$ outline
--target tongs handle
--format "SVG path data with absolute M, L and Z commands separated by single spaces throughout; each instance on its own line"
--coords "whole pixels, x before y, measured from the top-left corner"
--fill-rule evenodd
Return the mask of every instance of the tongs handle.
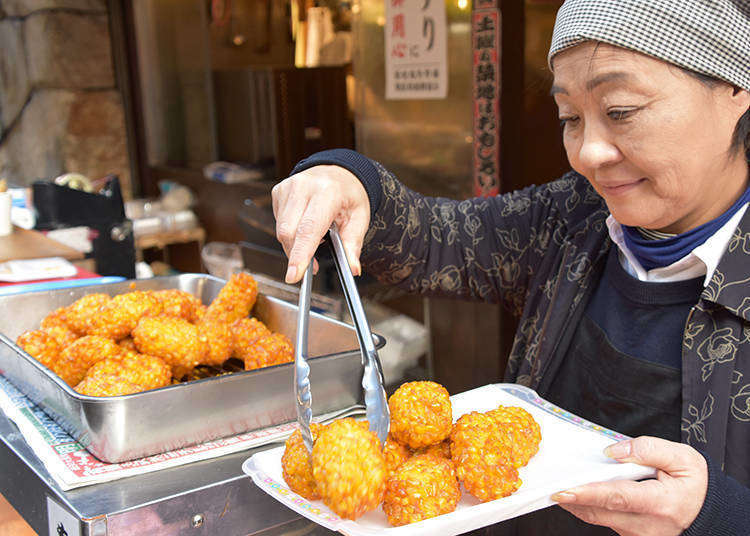
M 310 427 L 312 418 L 312 400 L 309 377 L 310 369 L 308 362 L 308 331 L 311 291 L 313 271 L 313 261 L 311 260 L 303 276 L 299 296 L 296 341 L 294 352 L 294 383 L 297 417 L 304 445 L 310 453 L 312 452 L 313 440 Z
M 334 260 L 342 286 L 343 291 L 356 331 L 360 346 L 364 368 L 362 381 L 365 397 L 366 413 L 370 430 L 375 432 L 382 445 L 386 441 L 389 429 L 390 419 L 389 410 L 380 363 L 372 335 L 345 252 L 336 224 L 334 223 L 329 231 Z

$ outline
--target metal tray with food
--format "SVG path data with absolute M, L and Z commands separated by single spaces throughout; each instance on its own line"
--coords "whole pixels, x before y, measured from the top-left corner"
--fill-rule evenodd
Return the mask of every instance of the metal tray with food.
M 293 364 L 287 363 L 246 371 L 240 365 L 235 372 L 216 375 L 123 396 L 89 396 L 80 394 L 59 377 L 16 345 L 15 340 L 25 331 L 37 329 L 46 315 L 91 293 L 104 293 L 113 296 L 136 290 L 178 289 L 192 294 L 204 304 L 210 304 L 225 284 L 223 280 L 203 274 L 179 275 L 0 297 L 0 307 L 4 313 L 0 319 L 0 372 L 43 409 L 77 440 L 101 460 L 113 463 L 139 458 L 214 439 L 294 420 L 296 416 L 292 393 Z M 312 312 L 310 319 L 309 354 L 312 380 L 316 386 L 313 410 L 317 414 L 327 413 L 363 403 L 361 384 L 363 369 L 356 334 L 351 326 Z M 273 331 L 294 339 L 296 326 L 297 306 L 260 293 L 251 314 Z M 380 337 L 373 335 L 379 348 L 386 342 Z

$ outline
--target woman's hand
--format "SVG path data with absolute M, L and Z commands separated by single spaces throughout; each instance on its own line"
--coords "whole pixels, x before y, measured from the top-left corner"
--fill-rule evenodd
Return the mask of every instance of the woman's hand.
M 286 179 L 275 186 L 272 191 L 273 210 L 276 220 L 276 235 L 288 257 L 288 268 L 285 278 L 286 283 L 295 283 L 301 279 L 320 242 L 334 221 L 337 225 L 353 274 L 358 276 L 361 272 L 359 257 L 364 237 L 369 225 L 370 209 L 367 193 L 358 178 L 346 169 L 336 165 L 320 165 L 305 170 Z
M 689 527 L 698 515 L 705 499 L 708 478 L 706 461 L 701 454 L 689 446 L 652 437 L 644 436 L 611 445 L 604 453 L 620 462 L 630 462 L 653 467 L 658 471 L 656 479 L 639 482 L 629 481 L 619 481 L 590 484 L 555 494 L 551 497 L 562 507 L 587 523 L 609 527 L 622 536 L 677 536 Z

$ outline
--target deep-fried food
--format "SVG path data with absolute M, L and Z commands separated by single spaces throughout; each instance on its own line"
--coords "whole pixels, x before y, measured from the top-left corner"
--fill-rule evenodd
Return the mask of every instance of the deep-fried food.
M 386 463 L 387 474 L 390 476 L 407 460 L 412 456 L 411 450 L 397 441 L 389 434 L 389 435 L 384 445 L 383 452 Z
M 488 416 L 494 420 L 498 427 L 499 433 L 507 435 L 510 444 L 513 463 L 516 468 L 525 466 L 533 456 L 537 453 L 541 439 L 540 427 L 529 413 L 522 408 L 501 406 L 494 410 L 487 412 Z
M 52 369 L 52 364 L 58 361 L 61 349 L 59 344 L 55 338 L 44 330 L 35 330 L 22 333 L 16 341 L 17 345 L 42 364 L 48 368 Z
M 93 293 L 82 297 L 66 308 L 63 318 L 68 327 L 80 336 L 86 335 L 91 327 L 91 320 L 97 316 L 100 307 L 110 301 L 110 296 L 103 293 Z
M 228 325 L 218 322 L 205 320 L 198 325 L 199 336 L 207 350 L 202 359 L 200 364 L 213 365 L 217 366 L 222 364 L 232 355 L 233 345 L 232 331 Z
M 118 355 L 122 350 L 113 340 L 99 336 L 93 335 L 81 337 L 61 351 L 59 359 L 51 365 L 51 369 L 57 374 L 69 385 L 74 387 L 84 378 L 89 368 L 99 361 Z
M 198 327 L 182 319 L 169 317 L 143 317 L 132 332 L 133 339 L 139 352 L 161 358 L 171 367 L 173 376 L 178 379 L 183 377 L 202 361 L 207 352 L 206 344 L 199 338 Z
M 283 477 L 290 489 L 308 500 L 317 500 L 321 498 L 313 477 L 311 458 L 303 442 L 301 432 L 297 430 L 286 440 L 285 449 L 281 459 Z M 312 422 L 310 428 L 314 443 L 323 425 Z
M 255 318 L 241 318 L 232 324 L 231 328 L 233 339 L 233 356 L 246 361 L 251 354 L 251 350 L 255 342 L 263 336 L 271 334 L 270 330 L 260 321 Z
M 404 462 L 387 481 L 383 505 L 383 509 L 392 525 L 399 526 L 423 520 L 454 511 L 460 499 L 461 493 L 453 465 L 445 458 L 428 455 L 415 456 Z
M 417 455 L 430 454 L 437 457 L 441 457 L 451 461 L 450 440 L 449 438 L 438 443 L 433 444 L 416 450 L 414 453 L 415 457 Z
M 263 336 L 257 340 L 247 352 L 245 359 L 245 370 L 250 370 L 293 361 L 294 349 L 290 340 L 284 335 L 280 333 L 271 333 L 273 334 Z
M 119 340 L 129 336 L 142 317 L 158 314 L 161 310 L 161 303 L 152 293 L 143 291 L 134 291 L 114 296 L 111 300 L 102 305 L 95 316 L 91 318 L 88 334 L 98 335 L 110 338 L 114 340 Z
M 61 349 L 63 349 L 74 342 L 79 337 L 73 331 L 61 324 L 57 325 L 49 325 L 41 329 L 56 339 Z
M 127 351 L 138 352 L 138 350 L 132 337 L 127 337 L 117 342 L 119 343 L 117 344 L 122 348 Z
M 509 436 L 498 433 L 498 427 L 494 419 L 483 413 L 472 412 L 459 417 L 450 434 L 452 460 L 455 466 L 458 478 L 472 495 L 484 502 L 507 496 L 514 492 L 521 486 L 522 482 L 513 463 Z
M 375 509 L 381 503 L 385 489 L 386 469 L 385 461 L 380 444 L 376 435 L 368 430 L 367 422 L 358 422 L 350 418 L 335 421 L 319 432 L 312 454 L 314 478 L 323 502 L 339 516 L 350 519 L 355 519 L 368 511 Z
M 55 326 L 63 326 L 69 329 L 69 327 L 65 319 L 67 314 L 67 307 L 60 307 L 50 313 L 41 320 L 40 324 L 40 328 L 44 329 Z
M 160 314 L 166 316 L 181 318 L 190 322 L 194 323 L 198 322 L 198 311 L 203 305 L 199 299 L 191 294 L 185 291 L 177 289 L 164 289 L 166 290 L 153 291 L 152 294 L 159 302 L 161 306 Z
M 447 390 L 440 384 L 429 381 L 417 381 L 402 384 L 391 396 L 389 400 L 389 406 L 391 418 L 390 432 L 396 440 L 414 449 L 420 448 L 442 441 L 450 434 L 452 422 L 452 412 L 450 399 Z
M 164 361 L 157 357 L 125 351 L 117 356 L 105 359 L 94 364 L 87 372 L 83 381 L 76 386 L 75 390 L 83 394 L 94 396 L 114 396 L 153 389 L 169 385 L 171 378 L 171 368 Z
M 241 318 L 247 317 L 255 303 L 258 291 L 256 281 L 249 273 L 240 272 L 232 275 L 225 285 L 208 307 L 203 320 L 209 320 L 216 321 L 230 325 Z

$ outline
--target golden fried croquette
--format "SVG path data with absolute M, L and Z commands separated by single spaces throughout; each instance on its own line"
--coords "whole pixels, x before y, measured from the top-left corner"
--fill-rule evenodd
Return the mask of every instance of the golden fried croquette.
M 138 352 L 138 350 L 132 337 L 127 337 L 117 342 L 122 349 L 127 351 Z
M 66 321 L 67 307 L 60 307 L 50 313 L 41 320 L 40 324 L 40 328 L 44 329 L 56 326 L 62 326 L 69 329 L 69 327 Z
M 303 442 L 301 432 L 297 430 L 286 440 L 285 449 L 281 459 L 283 477 L 290 489 L 308 500 L 316 500 L 320 499 L 313 475 L 311 458 Z M 323 425 L 316 423 L 311 423 L 311 431 L 314 443 Z
M 203 305 L 199 299 L 188 292 L 177 289 L 164 289 L 166 290 L 153 291 L 152 294 L 159 302 L 161 306 L 160 315 L 181 318 L 195 324 L 198 320 L 198 311 Z
M 522 483 L 512 460 L 511 445 L 507 435 L 500 434 L 495 420 L 483 413 L 471 412 L 460 417 L 451 431 L 451 456 L 458 478 L 469 492 L 483 502 L 489 501 L 510 495 L 518 489 Z
M 391 418 L 390 432 L 396 440 L 414 449 L 424 447 L 442 441 L 450 435 L 452 421 L 452 412 L 450 399 L 447 390 L 439 384 L 431 381 L 416 381 L 402 384 L 389 398 L 389 406 Z
M 60 345 L 56 339 L 50 334 L 43 330 L 35 330 L 22 333 L 16 340 L 17 345 L 43 365 L 51 369 L 53 364 L 58 361 L 61 350 Z
M 200 323 L 205 317 L 206 312 L 208 307 L 204 304 L 201 303 L 198 307 L 197 305 L 194 312 L 194 319 L 193 323 Z
M 83 380 L 89 368 L 99 361 L 118 355 L 122 350 L 113 340 L 99 336 L 93 335 L 81 337 L 61 351 L 59 359 L 50 368 L 63 379 L 69 386 L 75 386 Z
M 95 375 L 86 377 L 74 387 L 75 391 L 81 394 L 91 396 L 117 396 L 131 394 L 139 392 L 143 390 L 141 387 L 117 376 L 111 375 Z
M 75 332 L 71 330 L 62 324 L 57 325 L 48 325 L 41 329 L 53 337 L 59 344 L 61 350 L 68 346 L 78 338 Z
M 404 462 L 387 481 L 383 505 L 383 509 L 391 525 L 400 526 L 430 518 L 454 511 L 460 499 L 461 493 L 454 467 L 447 459 L 426 454 L 415 456 Z
M 450 440 L 449 438 L 438 443 L 433 444 L 416 450 L 414 453 L 415 457 L 417 455 L 429 454 L 437 457 L 441 457 L 451 461 Z
M 293 361 L 294 355 L 294 349 L 290 340 L 284 335 L 280 333 L 274 333 L 260 337 L 246 353 L 245 361 L 245 370 L 250 370 Z
M 203 320 L 216 321 L 230 325 L 241 318 L 247 317 L 255 303 L 258 291 L 256 281 L 249 273 L 240 272 L 233 274 L 206 310 Z
M 68 327 L 80 336 L 87 335 L 90 328 L 92 319 L 98 315 L 100 307 L 112 300 L 109 295 L 102 293 L 93 293 L 82 297 L 66 308 L 64 313 L 63 318 Z
M 349 519 L 355 519 L 368 511 L 375 509 L 382 502 L 387 470 L 382 450 L 376 434 L 368 430 L 367 422 L 358 422 L 351 418 L 336 420 L 320 431 L 313 448 L 312 457 L 313 475 L 323 502 L 339 516 Z
M 389 434 L 389 435 L 384 445 L 383 452 L 386 463 L 387 474 L 390 476 L 395 472 L 398 467 L 412 456 L 411 450 L 397 441 Z
M 114 296 L 111 300 L 100 306 L 98 313 L 91 320 L 91 326 L 87 333 L 94 335 L 98 335 L 110 338 L 114 340 L 119 340 L 129 336 L 142 317 L 158 314 L 161 309 L 161 304 L 150 292 L 142 291 L 134 291 Z
M 232 332 L 229 325 L 213 321 L 207 320 L 198 324 L 198 328 L 199 336 L 207 350 L 202 359 L 200 364 L 213 365 L 218 366 L 232 356 L 233 344 Z
M 516 468 L 525 466 L 533 456 L 538 452 L 541 435 L 539 425 L 527 411 L 519 407 L 511 407 L 502 406 L 487 413 L 495 422 L 498 427 L 499 433 L 507 435 L 511 448 L 513 464 Z
M 171 378 L 171 368 L 161 359 L 156 357 L 129 351 L 125 351 L 119 355 L 99 361 L 87 371 L 86 378 L 94 376 L 111 376 L 125 382 L 130 383 L 138 387 L 140 391 L 159 388 L 170 384 Z
M 255 342 L 263 336 L 271 334 L 271 332 L 262 322 L 255 318 L 242 318 L 232 323 L 231 328 L 233 339 L 233 356 L 244 361 L 251 355 L 251 349 Z
M 189 372 L 203 360 L 207 352 L 205 342 L 201 340 L 196 326 L 180 318 L 166 317 L 142 317 L 131 334 L 139 352 L 161 358 L 172 368 L 172 373 L 175 378 L 179 379 Z

